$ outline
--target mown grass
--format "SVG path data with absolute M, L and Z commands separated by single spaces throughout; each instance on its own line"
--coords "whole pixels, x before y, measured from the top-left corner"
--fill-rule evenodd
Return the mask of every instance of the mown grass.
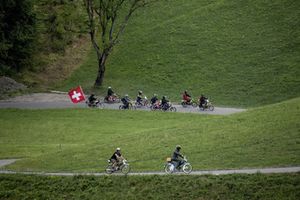
M 97 92 L 103 96 L 107 86 L 111 86 L 122 95 L 128 92 L 131 96 L 136 95 L 137 90 L 143 90 L 148 96 L 156 93 L 169 96 L 173 101 L 179 100 L 181 91 L 188 89 L 195 97 L 203 93 L 211 97 L 217 105 L 248 107 L 268 104 L 300 96 L 300 71 L 299 64 L 300 44 L 300 29 L 299 18 L 300 2 L 291 0 L 269 0 L 265 1 L 257 0 L 216 0 L 210 1 L 188 0 L 160 1 L 140 11 L 131 20 L 120 43 L 115 49 L 108 62 L 104 86 Z M 96 57 L 93 49 L 85 62 L 77 71 L 72 74 L 71 78 L 60 84 L 57 88 L 67 90 L 79 84 L 89 91 L 95 80 L 97 68 Z
M 231 199 L 281 199 L 299 199 L 300 193 L 300 173 L 296 174 L 279 174 L 265 175 L 261 174 L 251 175 L 235 175 L 213 176 L 135 176 L 124 177 L 116 176 L 95 177 L 91 176 L 87 177 L 80 176 L 72 177 L 52 177 L 20 175 L 0 175 L 0 199 L 95 199 L 189 199 Z
M 100 172 L 104 170 L 107 160 L 111 155 L 116 147 L 121 147 L 125 156 L 130 161 L 133 171 L 147 171 L 162 170 L 166 157 L 170 156 L 176 144 L 181 144 L 184 152 L 195 169 L 218 169 L 256 167 L 288 166 L 300 164 L 300 99 L 298 98 L 286 102 L 255 109 L 242 113 L 229 116 L 216 116 L 176 113 L 149 112 L 85 109 L 45 110 L 17 110 L 13 109 L 1 110 L 0 121 L 1 126 L 0 135 L 0 158 L 23 158 L 7 168 L 19 171 L 91 171 Z

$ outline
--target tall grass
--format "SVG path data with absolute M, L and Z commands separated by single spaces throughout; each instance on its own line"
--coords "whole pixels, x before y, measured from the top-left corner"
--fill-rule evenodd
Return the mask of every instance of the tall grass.
M 49 177 L 16 175 L 0 175 L 0 199 L 95 199 L 186 199 L 188 200 L 195 199 L 268 199 L 272 200 L 279 199 L 297 200 L 300 195 L 300 179 L 299 174 L 281 174 L 263 175 L 263 174 L 249 175 L 198 176 L 152 176 L 140 177 L 136 176 L 128 177 L 113 176 L 109 177 L 85 177 L 81 176 L 73 177 Z

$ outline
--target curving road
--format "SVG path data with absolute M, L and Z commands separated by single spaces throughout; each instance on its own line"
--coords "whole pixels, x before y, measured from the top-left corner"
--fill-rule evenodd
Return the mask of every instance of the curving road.
M 81 103 L 75 104 L 71 103 L 67 94 L 47 93 L 36 93 L 32 94 L 20 96 L 6 100 L 0 100 L 0 108 L 8 108 L 31 109 L 47 109 L 68 108 L 83 108 L 87 107 L 85 103 Z M 203 111 L 198 108 L 194 108 L 191 106 L 184 108 L 180 105 L 173 105 L 177 108 L 177 112 L 186 113 L 204 114 L 223 115 L 227 115 L 231 114 L 245 111 L 245 109 L 215 107 L 215 111 Z M 104 109 L 118 109 L 120 104 L 104 104 Z M 138 108 L 137 110 L 151 111 L 149 108 Z

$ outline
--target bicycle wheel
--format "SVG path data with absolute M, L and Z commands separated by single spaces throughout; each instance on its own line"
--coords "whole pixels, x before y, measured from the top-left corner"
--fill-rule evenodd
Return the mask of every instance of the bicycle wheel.
M 197 103 L 193 102 L 192 105 L 193 107 L 197 107 L 198 106 Z
M 174 172 L 174 165 L 170 163 L 167 163 L 164 168 L 165 172 L 168 174 L 170 174 Z
M 209 110 L 212 111 L 214 110 L 214 106 L 213 105 L 209 105 Z
M 128 108 L 130 110 L 134 109 L 133 108 L 133 104 L 131 103 L 129 103 Z
M 191 173 L 192 169 L 192 167 L 190 163 L 187 163 L 183 165 L 182 168 L 183 172 L 187 174 Z
M 170 110 L 172 112 L 176 112 L 177 111 L 176 107 L 171 107 Z
M 146 99 L 146 101 L 144 101 L 144 107 L 147 107 L 148 109 L 149 105 L 149 103 Z
M 108 165 L 105 171 L 107 174 L 112 174 L 113 172 L 112 165 Z
M 98 103 L 97 106 L 97 108 L 102 109 L 104 109 L 104 104 L 102 103 Z
M 122 173 L 126 175 L 127 174 L 130 172 L 130 166 L 127 164 L 126 164 L 122 166 L 121 171 Z
M 150 109 L 151 111 L 155 111 L 156 110 L 153 104 L 152 106 L 151 104 Z

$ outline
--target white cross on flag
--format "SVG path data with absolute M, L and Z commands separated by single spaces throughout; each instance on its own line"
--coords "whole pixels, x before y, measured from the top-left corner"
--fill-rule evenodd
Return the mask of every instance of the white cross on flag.
M 69 93 L 68 92 L 70 98 L 73 103 L 78 103 L 85 100 L 85 97 L 82 89 L 81 86 L 79 86 L 75 88 L 70 90 Z

